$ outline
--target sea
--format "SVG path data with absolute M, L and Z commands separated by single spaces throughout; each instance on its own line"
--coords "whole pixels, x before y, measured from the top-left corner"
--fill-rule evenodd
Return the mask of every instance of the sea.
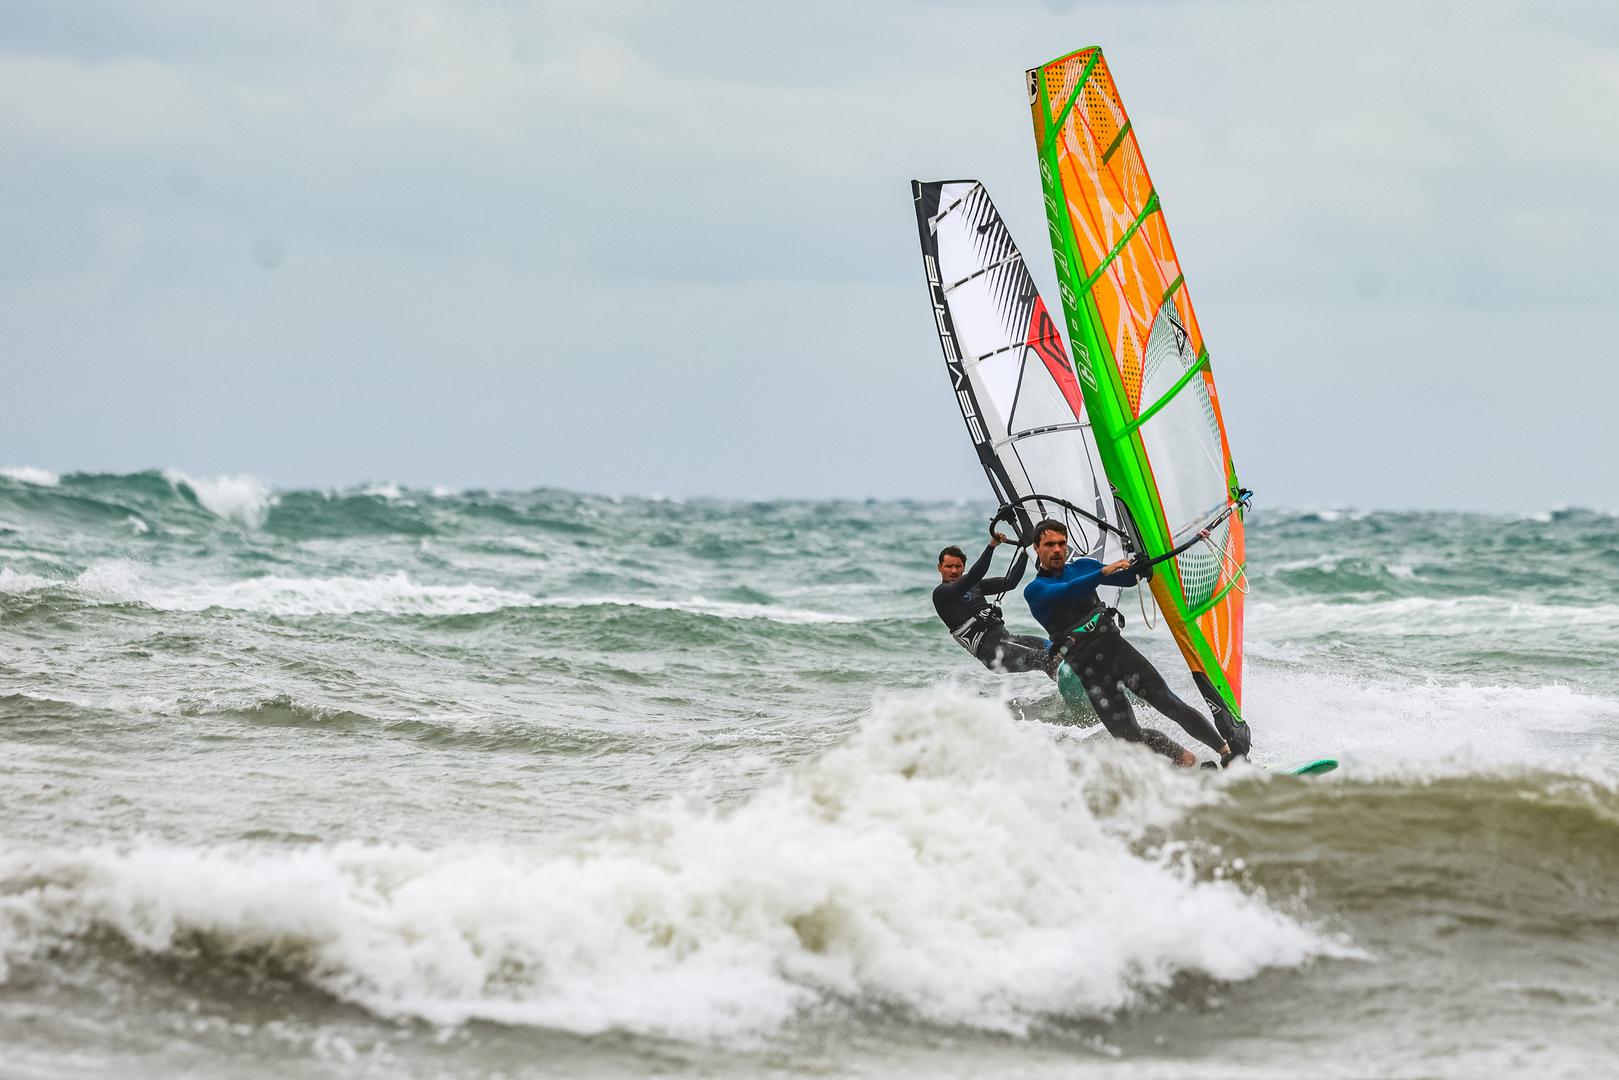
M 989 502 L 616 498 L 558 490 L 279 489 L 255 477 L 71 473 L 13 466 L 0 475 L 0 1078 L 803 1077 L 1594 1077 L 1619 1070 L 1619 519 L 1590 508 L 1503 514 L 1255 506 L 1250 515 L 1244 711 L 1255 735 L 1252 766 L 1178 771 L 1066 709 L 1041 674 L 991 675 L 950 640 L 929 605 L 941 546 L 980 549 Z M 1191 701 L 1197 694 L 1151 605 L 1125 594 L 1126 632 Z M 1264 768 L 1336 756 L 1337 772 L 1301 779 Z M 1013 630 L 1035 630 L 1015 593 L 1005 600 Z

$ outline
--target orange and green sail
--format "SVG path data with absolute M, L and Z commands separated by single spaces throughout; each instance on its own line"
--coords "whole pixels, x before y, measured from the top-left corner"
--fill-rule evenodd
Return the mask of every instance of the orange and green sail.
M 1244 576 L 1243 493 L 1233 465 L 1208 353 L 1158 199 L 1127 113 L 1099 48 L 1088 47 L 1027 72 L 1044 194 L 1069 344 L 1103 466 L 1143 554 L 1158 561 L 1151 585 L 1159 607 L 1222 731 L 1241 726 Z

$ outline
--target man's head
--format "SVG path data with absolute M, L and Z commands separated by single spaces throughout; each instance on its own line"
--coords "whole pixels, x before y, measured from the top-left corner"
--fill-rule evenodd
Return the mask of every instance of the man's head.
M 1034 529 L 1036 558 L 1041 570 L 1053 572 L 1061 570 L 1067 560 L 1069 535 L 1067 527 L 1063 522 L 1048 518 L 1037 523 Z
M 944 548 L 939 555 L 938 568 L 942 583 L 948 584 L 956 581 L 962 576 L 966 565 L 964 552 L 958 547 L 953 545 Z

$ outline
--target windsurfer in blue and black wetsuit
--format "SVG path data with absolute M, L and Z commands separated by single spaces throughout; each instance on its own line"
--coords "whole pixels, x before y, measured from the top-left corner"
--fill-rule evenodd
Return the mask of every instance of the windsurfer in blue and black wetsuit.
M 1186 767 L 1197 764 L 1193 754 L 1159 731 L 1140 728 L 1125 690 L 1137 695 L 1219 754 L 1223 765 L 1235 755 L 1210 718 L 1178 697 L 1151 663 L 1122 637 L 1117 611 L 1104 605 L 1096 591 L 1102 585 L 1129 587 L 1139 582 L 1130 560 L 1122 559 L 1105 566 L 1097 560 L 1083 557 L 1069 561 L 1068 530 L 1062 522 L 1047 518 L 1035 526 L 1035 547 L 1039 573 L 1023 590 L 1032 613 L 1051 636 L 1054 656 L 1062 656 L 1062 666 L 1078 679 L 1100 719 L 1114 737 L 1143 744 Z M 1066 681 L 1059 667 L 1059 686 Z
M 941 582 L 932 593 L 935 609 L 955 640 L 992 671 L 1005 672 L 1043 671 L 1051 675 L 1055 665 L 1049 653 L 1047 640 L 1031 635 L 1012 635 L 1006 630 L 999 604 L 988 599 L 987 594 L 999 595 L 1017 586 L 1027 566 L 1027 552 L 1020 551 L 1003 577 L 984 579 L 995 549 L 1008 538 L 992 531 L 991 541 L 970 569 L 966 568 L 965 554 L 956 546 L 947 547 L 940 553 L 938 566 Z

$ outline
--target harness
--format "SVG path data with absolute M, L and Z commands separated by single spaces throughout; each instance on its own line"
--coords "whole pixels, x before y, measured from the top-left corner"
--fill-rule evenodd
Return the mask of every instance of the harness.
M 976 656 L 977 650 L 984 637 L 995 628 L 1004 626 L 1004 617 L 1000 604 L 993 602 L 988 602 L 964 622 L 950 631 L 952 637 L 965 649 Z
M 1060 640 L 1054 640 L 1049 653 L 1053 667 L 1063 662 L 1089 635 L 1100 632 L 1117 632 L 1125 626 L 1124 616 L 1114 607 L 1101 607 L 1083 622 L 1070 629 Z

